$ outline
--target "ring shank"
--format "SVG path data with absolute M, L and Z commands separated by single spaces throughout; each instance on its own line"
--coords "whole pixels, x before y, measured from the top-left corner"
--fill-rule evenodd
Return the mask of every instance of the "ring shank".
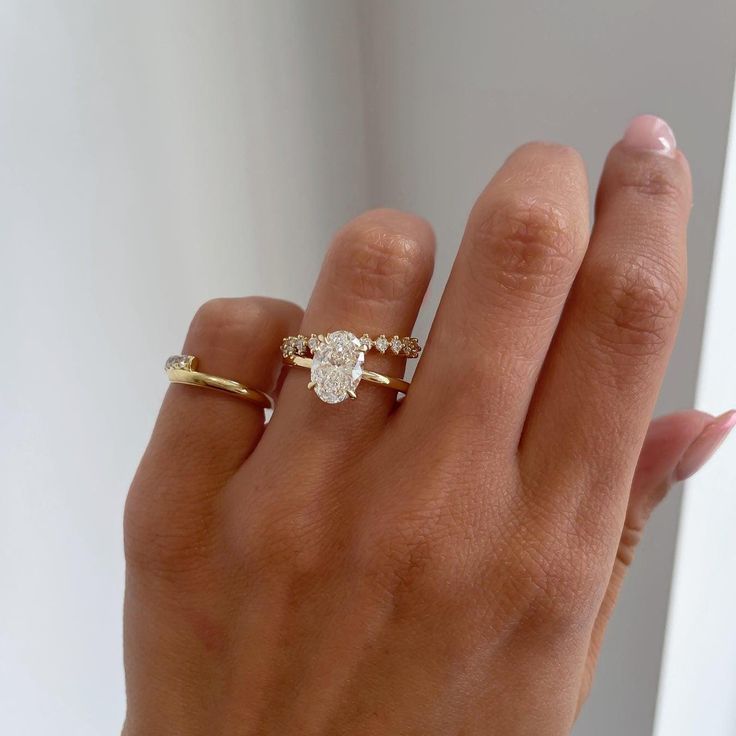
M 194 370 L 173 367 L 165 369 L 170 382 L 175 383 L 204 387 L 234 394 L 264 409 L 273 408 L 273 402 L 268 395 L 256 389 L 249 388 L 236 381 L 207 374 Z
M 406 394 L 410 386 L 410 383 L 402 379 L 391 377 L 375 372 L 367 370 L 362 370 L 361 381 L 363 380 L 395 390 L 402 393 Z M 284 362 L 288 365 L 305 368 L 311 370 L 312 364 L 312 358 L 294 355 L 284 356 Z

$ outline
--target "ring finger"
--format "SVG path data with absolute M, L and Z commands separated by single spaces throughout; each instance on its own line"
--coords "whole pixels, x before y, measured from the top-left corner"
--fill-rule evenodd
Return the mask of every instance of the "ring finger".
M 347 330 L 357 336 L 409 336 L 432 273 L 435 238 L 430 227 L 422 218 L 398 211 L 382 209 L 367 212 L 355 219 L 339 232 L 326 256 L 300 330 L 303 335 L 326 334 L 332 331 Z M 331 444 L 352 443 L 383 425 L 396 400 L 396 392 L 363 381 L 357 390 L 358 400 L 332 404 L 325 403 L 306 387 L 311 378 L 306 371 L 294 368 L 287 377 L 267 436 L 279 436 L 279 428 L 309 427 L 311 442 L 315 437 L 329 439 Z M 396 377 L 403 376 L 404 359 L 388 350 L 383 354 L 374 349 L 365 356 L 365 369 Z

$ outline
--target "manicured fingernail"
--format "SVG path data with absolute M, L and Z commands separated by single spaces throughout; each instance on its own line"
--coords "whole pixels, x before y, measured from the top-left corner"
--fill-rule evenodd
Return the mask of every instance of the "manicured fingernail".
M 650 151 L 674 157 L 676 149 L 676 142 L 674 134 L 669 125 L 662 119 L 652 115 L 641 115 L 632 120 L 626 130 L 623 139 L 624 144 L 634 149 Z
M 700 469 L 710 458 L 727 437 L 736 424 L 736 410 L 731 410 L 715 418 L 690 445 L 675 469 L 675 480 L 680 481 L 690 477 Z

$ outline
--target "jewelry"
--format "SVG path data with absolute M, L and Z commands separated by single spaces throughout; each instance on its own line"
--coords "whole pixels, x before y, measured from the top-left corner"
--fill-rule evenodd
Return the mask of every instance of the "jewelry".
M 366 341 L 347 331 L 338 331 L 322 335 L 314 335 L 302 345 L 290 342 L 303 338 L 286 338 L 282 344 L 282 353 L 285 363 L 290 366 L 308 368 L 311 374 L 311 379 L 307 385 L 322 401 L 332 404 L 340 403 L 347 398 L 355 399 L 357 386 L 363 380 L 406 394 L 410 386 L 409 382 L 364 369 L 365 354 L 370 348 Z M 412 341 L 414 357 L 418 355 L 420 348 L 415 338 L 403 338 Z M 303 355 L 308 349 L 312 354 L 312 359 Z
M 368 334 L 364 334 L 358 338 L 362 352 L 367 352 L 373 348 L 383 354 L 389 351 L 395 355 L 410 358 L 418 358 L 421 348 L 417 337 L 400 337 L 396 335 L 390 338 L 383 334 L 373 339 Z M 319 345 L 323 336 L 312 334 L 308 336 L 301 335 L 285 337 L 282 343 L 281 351 L 285 358 L 294 355 L 302 356 L 308 353 L 313 354 Z
M 256 389 L 250 388 L 236 381 L 198 372 L 197 368 L 198 360 L 195 356 L 187 355 L 173 355 L 166 360 L 165 371 L 170 382 L 210 388 L 228 392 L 251 402 L 264 409 L 273 407 L 273 400 L 266 394 Z

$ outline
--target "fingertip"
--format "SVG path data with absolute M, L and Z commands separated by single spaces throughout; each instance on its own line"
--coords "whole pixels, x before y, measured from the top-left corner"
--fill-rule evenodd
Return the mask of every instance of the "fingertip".
M 677 149 L 676 139 L 673 131 L 669 124 L 663 119 L 651 114 L 643 114 L 632 119 L 625 130 L 622 140 L 624 146 L 636 151 L 645 151 L 667 156 L 671 158 L 675 157 Z
M 715 417 L 711 414 L 695 409 L 689 409 L 668 414 L 653 419 L 647 432 L 645 443 L 663 443 L 670 447 L 675 446 L 687 446 Z
M 666 157 L 675 161 L 690 179 L 692 173 L 686 156 L 677 143 L 673 129 L 664 119 L 650 114 L 644 114 L 633 118 L 628 125 L 620 142 L 621 147 L 635 154 L 648 153 Z
M 651 422 L 642 446 L 632 484 L 629 511 L 635 519 L 645 520 L 653 509 L 665 496 L 672 485 L 679 480 L 676 476 L 678 465 L 696 440 L 715 419 L 712 415 L 696 410 L 687 410 L 659 417 Z
M 674 474 L 675 480 L 680 481 L 689 478 L 702 468 L 726 439 L 736 425 L 736 410 L 730 410 L 709 421 L 699 434 L 687 448 L 675 469 Z
M 615 203 L 618 209 L 625 208 L 633 215 L 640 211 L 650 211 L 657 222 L 662 220 L 686 222 L 692 205 L 692 187 L 690 166 L 684 153 L 678 149 L 667 155 L 629 145 L 625 140 L 620 140 L 610 150 L 603 168 L 595 202 L 596 217 L 600 217 Z

